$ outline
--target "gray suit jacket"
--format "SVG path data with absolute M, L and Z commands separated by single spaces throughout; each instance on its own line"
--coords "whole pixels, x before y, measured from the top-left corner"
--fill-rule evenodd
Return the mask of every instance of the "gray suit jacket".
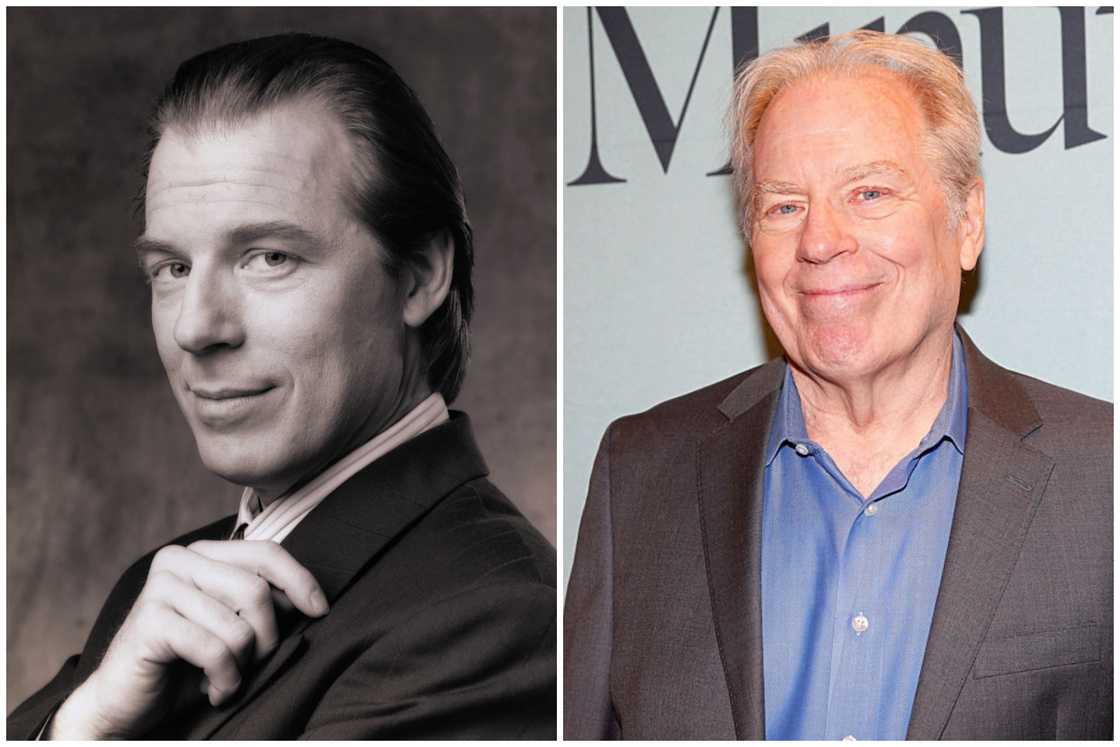
M 760 527 L 763 451 L 784 374 L 784 362 L 776 361 L 612 424 L 604 437 L 591 479 L 565 606 L 564 736 L 570 739 L 762 739 L 765 735 L 760 579 Z M 1112 406 L 1001 368 L 984 357 L 963 333 L 968 373 L 969 407 L 965 457 L 944 569 L 908 731 L 911 739 L 1112 739 Z

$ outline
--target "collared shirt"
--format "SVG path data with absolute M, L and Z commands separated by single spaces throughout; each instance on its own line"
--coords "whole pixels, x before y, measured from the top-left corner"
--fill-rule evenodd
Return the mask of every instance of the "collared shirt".
M 449 416 L 446 404 L 441 394 L 437 392 L 427 398 L 394 424 L 332 465 L 308 483 L 262 507 L 260 498 L 254 489 L 248 487 L 243 491 L 234 536 L 238 534 L 244 525 L 244 539 L 281 541 L 327 496 L 355 474 L 385 454 L 418 435 L 448 420 Z
M 797 388 L 788 367 L 766 451 L 762 536 L 762 606 L 765 722 L 767 739 L 905 739 L 942 572 L 962 466 L 967 424 L 967 381 L 962 344 L 954 334 L 947 399 L 926 437 L 885 476 L 884 480 L 865 501 L 822 448 L 808 438 Z

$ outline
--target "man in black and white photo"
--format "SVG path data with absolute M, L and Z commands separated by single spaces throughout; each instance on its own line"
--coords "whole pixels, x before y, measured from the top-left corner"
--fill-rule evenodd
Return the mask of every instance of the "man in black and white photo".
M 229 44 L 187 60 L 162 95 L 154 112 L 136 257 L 151 293 L 151 327 L 169 383 L 207 470 L 244 488 L 237 513 L 179 538 L 130 566 L 110 594 L 82 651 L 7 720 L 10 738 L 553 738 L 555 730 L 555 555 L 552 546 L 492 482 L 466 414 L 450 410 L 466 374 L 472 306 L 472 234 L 457 173 L 416 96 L 384 60 L 360 46 L 326 37 L 289 33 Z

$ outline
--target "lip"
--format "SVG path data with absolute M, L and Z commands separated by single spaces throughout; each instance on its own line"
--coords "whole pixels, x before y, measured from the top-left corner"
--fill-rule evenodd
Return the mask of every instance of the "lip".
M 200 423 L 211 429 L 225 430 L 243 425 L 263 412 L 261 408 L 269 394 L 275 390 L 273 385 L 248 387 L 240 386 L 218 385 L 188 386 L 193 405 L 191 408 Z
M 194 386 L 188 385 L 188 390 L 198 398 L 210 401 L 223 401 L 248 398 L 262 395 L 271 390 L 273 386 L 247 387 L 223 386 Z
M 822 288 L 805 289 L 800 292 L 806 296 L 823 298 L 852 296 L 878 287 L 881 283 L 876 282 L 874 283 L 850 284 L 829 288 Z

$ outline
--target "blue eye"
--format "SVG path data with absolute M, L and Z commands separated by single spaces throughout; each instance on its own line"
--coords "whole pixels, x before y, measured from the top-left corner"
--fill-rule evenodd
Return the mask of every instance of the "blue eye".
M 880 198 L 883 194 L 882 190 L 872 189 L 861 190 L 858 194 L 865 201 L 872 201 Z
M 793 215 L 798 211 L 798 207 L 796 204 L 788 203 L 783 203 L 770 208 L 767 212 L 768 215 L 779 216 L 789 216 Z

